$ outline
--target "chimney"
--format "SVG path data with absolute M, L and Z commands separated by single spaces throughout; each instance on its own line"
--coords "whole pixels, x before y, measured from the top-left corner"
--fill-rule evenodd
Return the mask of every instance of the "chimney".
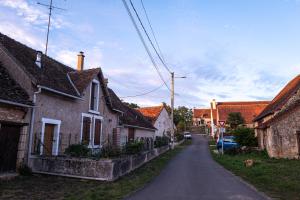
M 35 62 L 38 67 L 41 68 L 41 64 L 42 52 L 41 51 L 37 51 L 36 60 Z
M 212 109 L 216 109 L 216 102 L 214 98 L 211 103 L 211 107 Z
M 84 59 L 85 55 L 84 57 L 84 52 L 80 51 L 78 55 L 77 69 L 78 71 L 82 71 L 84 67 Z
M 108 83 L 108 78 L 104 78 L 104 83 L 107 87 Z

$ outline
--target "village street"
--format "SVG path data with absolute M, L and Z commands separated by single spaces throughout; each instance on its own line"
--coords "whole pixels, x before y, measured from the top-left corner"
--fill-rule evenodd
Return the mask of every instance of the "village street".
M 214 199 L 218 200 L 223 199 L 229 199 L 233 200 L 237 199 L 246 200 L 252 200 L 268 199 L 256 191 L 251 187 L 241 181 L 215 162 L 211 157 L 208 147 L 208 143 L 205 136 L 193 135 L 193 143 L 170 162 L 166 168 L 162 172 L 162 173 L 143 189 L 139 191 L 126 199 L 131 200 L 168 200 L 185 199 L 194 200 L 203 199 L 210 200 Z

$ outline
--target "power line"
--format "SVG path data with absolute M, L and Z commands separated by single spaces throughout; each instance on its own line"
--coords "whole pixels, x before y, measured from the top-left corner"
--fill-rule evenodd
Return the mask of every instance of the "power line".
M 158 87 L 146 92 L 135 95 L 120 97 L 121 98 L 131 98 L 135 97 L 144 96 L 154 92 L 158 90 L 163 86 L 165 85 L 163 84 Z
M 125 8 L 126 8 L 128 14 L 136 30 L 143 45 L 150 59 L 158 74 L 160 78 L 163 82 L 164 84 L 167 88 L 167 89 L 171 91 L 170 87 L 168 85 L 164 79 L 151 53 L 138 27 L 135 21 L 127 4 L 126 0 L 122 0 Z
M 141 0 L 141 4 L 143 9 L 148 23 L 152 33 L 154 39 L 157 46 L 159 52 L 161 56 L 165 63 L 165 58 L 163 53 L 162 52 L 159 44 L 154 31 L 150 21 L 150 17 L 149 19 L 146 9 L 144 5 L 143 0 Z
M 132 8 L 133 8 L 134 11 L 138 19 L 140 24 L 142 27 L 142 28 L 146 35 L 151 45 L 159 59 L 162 63 L 163 65 L 170 74 L 171 72 L 171 71 L 167 66 L 164 61 L 161 57 L 154 45 L 147 31 L 144 26 L 140 17 L 134 6 L 132 2 L 132 0 L 129 0 Z

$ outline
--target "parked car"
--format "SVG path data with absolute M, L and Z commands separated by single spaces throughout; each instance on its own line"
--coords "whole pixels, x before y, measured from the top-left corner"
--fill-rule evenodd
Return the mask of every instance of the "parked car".
M 237 142 L 235 142 L 235 137 L 233 136 L 224 136 L 224 137 L 223 141 L 224 139 L 223 149 L 226 150 L 234 148 L 238 148 L 238 146 L 239 146 Z M 220 150 L 222 149 L 222 138 L 219 138 L 218 142 L 217 140 L 217 149 Z
M 185 133 L 184 131 L 184 138 L 187 139 L 192 139 L 192 137 L 191 133 L 186 131 Z

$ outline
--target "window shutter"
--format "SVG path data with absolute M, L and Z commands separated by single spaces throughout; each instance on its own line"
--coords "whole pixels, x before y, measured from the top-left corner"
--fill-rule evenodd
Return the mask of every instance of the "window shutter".
M 95 125 L 94 140 L 94 145 L 100 145 L 101 129 L 102 124 L 100 119 L 95 119 Z
M 91 119 L 88 117 L 83 117 L 83 123 L 82 138 L 82 142 L 85 143 L 89 144 L 90 140 L 90 131 Z

